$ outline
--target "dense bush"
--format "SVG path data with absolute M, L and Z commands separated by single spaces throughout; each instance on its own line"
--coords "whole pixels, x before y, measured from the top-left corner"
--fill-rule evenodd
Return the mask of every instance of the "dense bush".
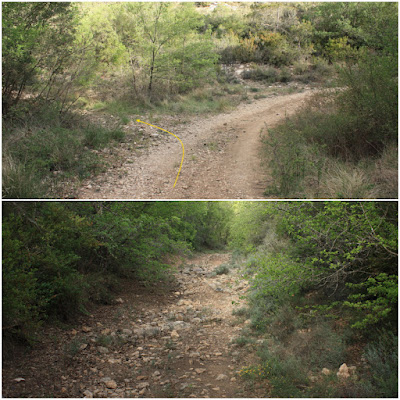
M 258 220 L 274 219 L 276 224 L 275 232 L 285 246 L 277 244 L 277 239 L 270 235 L 265 223 L 252 226 L 251 232 L 242 227 L 241 233 L 235 232 L 231 239 L 233 244 L 242 244 L 242 249 L 250 253 L 248 268 L 252 278 L 253 293 L 252 297 L 256 303 L 273 302 L 281 303 L 308 290 L 318 289 L 333 300 L 339 300 L 343 306 L 350 307 L 354 310 L 352 316 L 354 327 L 363 329 L 385 323 L 393 324 L 396 318 L 397 308 L 397 211 L 395 203 L 360 203 L 338 202 L 312 203 L 286 203 L 251 205 L 242 206 L 243 212 L 237 220 L 249 224 L 256 215 Z M 258 239 L 263 233 L 268 237 L 269 245 L 262 245 L 262 241 Z M 238 225 L 233 224 L 231 228 L 238 229 Z M 249 246 L 248 242 L 253 243 L 253 248 Z
M 398 368 L 398 336 L 393 334 L 392 332 L 380 331 L 378 339 L 370 343 L 366 346 L 364 354 L 370 366 L 373 380 L 375 396 L 378 397 L 398 397 L 398 376 L 397 372 Z
M 265 396 L 282 397 L 397 397 L 397 321 L 398 281 L 397 272 L 397 202 L 268 202 L 267 204 L 253 203 L 237 205 L 230 243 L 247 254 L 246 272 L 252 286 L 247 297 L 248 307 L 244 314 L 250 319 L 251 335 L 262 337 L 259 349 L 260 365 L 242 368 L 239 375 L 247 379 L 267 379 L 269 389 Z M 337 368 L 345 362 L 356 367 L 356 372 L 347 380 L 339 380 L 336 375 Z M 327 376 L 321 371 L 326 367 L 331 371 Z M 246 342 L 246 335 L 240 341 Z
M 316 48 L 320 50 L 307 71 L 305 63 L 296 62 L 294 70 L 298 80 L 311 81 L 326 74 L 330 68 L 325 61 L 335 62 L 338 77 L 335 85 L 341 88 L 334 93 L 331 89 L 326 95 L 320 95 L 309 104 L 306 108 L 283 124 L 270 132 L 265 147 L 266 153 L 271 163 L 275 184 L 271 189 L 286 197 L 323 197 L 319 192 L 321 186 L 329 186 L 330 173 L 327 165 L 335 162 L 341 164 L 340 168 L 347 169 L 343 174 L 342 186 L 346 186 L 346 176 L 352 175 L 351 168 L 359 168 L 366 177 L 355 179 L 354 188 L 336 193 L 327 193 L 327 197 L 389 197 L 378 185 L 374 185 L 375 177 L 365 166 L 369 163 L 377 163 L 376 159 L 383 156 L 387 148 L 397 144 L 398 116 L 398 71 L 397 28 L 397 8 L 392 4 L 353 4 L 340 3 L 320 5 L 316 8 L 325 13 L 315 20 L 315 9 L 308 10 L 307 15 L 315 24 L 314 40 Z M 361 184 L 362 189 L 357 188 L 364 179 L 371 184 Z M 321 52 L 326 59 L 321 58 Z
M 8 203 L 3 206 L 3 326 L 5 332 L 30 337 L 40 322 L 51 316 L 67 320 L 78 312 L 84 312 L 89 301 L 110 303 L 112 295 L 111 291 L 116 289 L 118 278 L 123 277 L 139 280 L 147 284 L 163 279 L 164 273 L 169 267 L 164 258 L 170 254 L 179 254 L 214 243 L 220 246 L 224 236 L 224 212 L 219 213 L 217 208 L 225 206 L 215 203 L 68 203 L 47 202 L 43 203 Z M 215 239 L 212 243 L 206 239 L 211 230 Z M 220 220 L 222 228 L 216 226 Z M 210 216 L 209 225 L 206 216 Z

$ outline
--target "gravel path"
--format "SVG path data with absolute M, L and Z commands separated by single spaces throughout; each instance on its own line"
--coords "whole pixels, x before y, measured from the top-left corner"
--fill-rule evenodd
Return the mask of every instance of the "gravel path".
M 244 306 L 242 298 L 248 288 L 248 283 L 242 277 L 239 268 L 231 268 L 229 274 L 219 275 L 213 273 L 216 267 L 229 262 L 231 255 L 226 253 L 216 254 L 198 254 L 180 267 L 170 285 L 147 288 L 127 282 L 123 286 L 122 296 L 112 305 L 98 307 L 89 315 L 64 328 L 47 328 L 43 334 L 42 344 L 27 354 L 17 354 L 14 358 L 3 363 L 3 397 L 191 397 L 202 398 L 265 397 L 267 391 L 266 382 L 257 382 L 248 387 L 238 374 L 240 369 L 257 361 L 251 344 L 241 347 L 232 342 L 246 325 L 246 321 L 240 321 L 232 315 L 233 306 Z M 16 378 L 25 379 L 18 382 Z

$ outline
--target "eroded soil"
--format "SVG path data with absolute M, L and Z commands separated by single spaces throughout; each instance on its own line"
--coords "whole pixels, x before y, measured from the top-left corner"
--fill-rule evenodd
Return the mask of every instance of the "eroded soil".
M 108 199 L 265 199 L 264 191 L 272 182 L 267 169 L 262 165 L 261 148 L 261 129 L 272 127 L 300 108 L 313 91 L 308 89 L 300 93 L 272 96 L 254 101 L 250 104 L 241 104 L 236 110 L 215 116 L 197 117 L 186 123 L 180 123 L 179 119 L 172 117 L 157 121 L 146 121 L 145 116 L 140 119 L 172 132 L 182 140 L 185 148 L 185 158 L 177 184 L 173 186 L 178 172 L 182 154 L 181 143 L 171 135 L 133 120 L 126 126 L 127 135 L 132 135 L 131 142 L 114 151 L 118 153 L 117 161 L 106 172 L 86 181 L 71 197 L 90 199 L 97 198 Z
M 213 254 L 198 254 L 177 268 L 171 284 L 146 288 L 127 282 L 123 285 L 121 298 L 113 305 L 98 307 L 89 315 L 64 328 L 45 328 L 41 344 L 26 354 L 20 354 L 3 362 L 3 397 L 216 397 L 265 397 L 268 391 L 265 381 L 249 385 L 241 379 L 238 373 L 242 367 L 256 362 L 253 346 L 241 347 L 233 341 L 247 324 L 231 314 L 233 308 L 245 305 L 242 297 L 248 289 L 248 283 L 243 279 L 239 268 L 231 268 L 228 274 L 215 275 L 215 268 L 230 261 L 230 254 Z

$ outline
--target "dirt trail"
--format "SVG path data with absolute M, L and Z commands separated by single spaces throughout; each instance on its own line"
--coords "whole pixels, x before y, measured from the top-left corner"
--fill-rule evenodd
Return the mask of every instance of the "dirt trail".
M 231 268 L 229 274 L 217 275 L 213 272 L 218 266 L 229 261 L 230 254 L 200 254 L 188 262 L 176 272 L 175 286 L 170 286 L 166 289 L 155 288 L 151 290 L 126 284 L 119 304 L 101 307 L 75 325 L 74 329 L 53 328 L 45 332 L 42 346 L 27 354 L 15 357 L 14 361 L 3 363 L 3 397 L 217 397 L 265 397 L 267 390 L 265 381 L 249 387 L 238 375 L 240 368 L 255 361 L 252 346 L 240 347 L 232 341 L 246 324 L 232 315 L 233 306 L 244 302 L 239 298 L 247 291 L 248 283 L 241 277 L 239 268 Z M 14 378 L 25 378 L 17 383 Z
M 152 199 L 209 199 L 264 198 L 263 193 L 271 179 L 261 165 L 260 153 L 261 145 L 261 129 L 266 126 L 271 127 L 298 109 L 312 92 L 308 90 L 302 93 L 274 96 L 254 101 L 250 104 L 243 104 L 237 109 L 231 112 L 205 118 L 200 116 L 187 125 L 183 124 L 173 125 L 170 120 L 147 121 L 172 132 L 181 139 L 185 147 L 185 158 L 180 176 L 174 189 L 173 185 L 178 171 L 182 153 L 181 146 L 177 139 L 166 133 L 156 133 L 156 129 L 132 121 L 129 126 L 132 131 L 139 129 L 151 138 L 151 146 L 136 153 L 132 150 L 120 152 L 122 163 L 91 180 L 84 182 L 83 186 L 75 193 L 75 198 Z

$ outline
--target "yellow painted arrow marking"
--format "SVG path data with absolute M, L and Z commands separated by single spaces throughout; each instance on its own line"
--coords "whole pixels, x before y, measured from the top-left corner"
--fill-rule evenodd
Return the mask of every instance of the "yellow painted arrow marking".
M 174 188 L 176 184 L 181 170 L 184 158 L 184 146 L 180 138 L 174 134 L 164 129 L 159 127 L 137 119 L 136 121 L 154 127 L 170 134 L 176 138 L 178 139 L 181 144 L 182 148 L 182 157 L 178 173 L 175 180 L 174 186 Z

